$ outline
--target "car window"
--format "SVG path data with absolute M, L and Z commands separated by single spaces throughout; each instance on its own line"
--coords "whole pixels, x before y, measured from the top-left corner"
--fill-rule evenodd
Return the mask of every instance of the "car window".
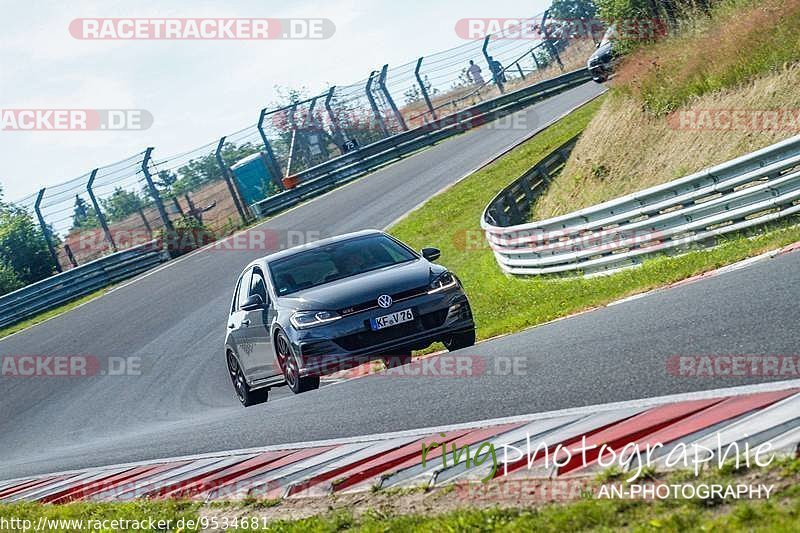
M 253 272 L 250 287 L 249 295 L 251 296 L 257 294 L 261 296 L 263 302 L 266 303 L 268 302 L 267 294 L 266 290 L 266 286 L 263 275 L 259 269 L 255 269 Z
M 252 269 L 248 269 L 243 275 L 240 281 L 240 285 L 238 289 L 237 302 L 237 309 L 239 309 L 246 301 L 248 297 L 251 280 Z
M 417 259 L 416 255 L 403 245 L 385 235 L 378 234 L 354 238 L 334 243 L 321 247 L 299 252 L 288 257 L 271 262 L 269 267 L 276 290 L 279 295 L 285 295 L 319 285 L 392 265 Z

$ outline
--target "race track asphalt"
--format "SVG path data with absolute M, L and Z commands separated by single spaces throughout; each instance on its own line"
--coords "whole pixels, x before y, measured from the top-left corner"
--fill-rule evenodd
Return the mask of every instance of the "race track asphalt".
M 74 468 L 247 447 L 384 432 L 757 382 L 764 378 L 736 379 L 679 378 L 666 371 L 669 356 L 699 354 L 793 354 L 797 347 L 796 317 L 800 315 L 798 267 L 800 253 L 789 254 L 730 273 L 488 342 L 457 355 L 484 362 L 485 370 L 463 379 L 437 376 L 373 376 L 338 383 L 295 397 L 284 388 L 273 390 L 268 404 L 243 410 L 233 395 L 222 355 L 225 321 L 233 284 L 243 265 L 263 253 L 257 250 L 211 250 L 187 256 L 70 312 L 0 341 L 0 356 L 31 354 L 140 358 L 141 375 L 76 378 L 0 378 L 0 479 Z M 308 232 L 319 237 L 367 228 L 382 228 L 522 137 L 603 90 L 589 83 L 525 110 L 528 130 L 482 127 L 442 143 L 265 222 L 261 227 L 284 239 L 289 232 Z M 517 373 L 497 372 L 511 357 L 516 358 Z

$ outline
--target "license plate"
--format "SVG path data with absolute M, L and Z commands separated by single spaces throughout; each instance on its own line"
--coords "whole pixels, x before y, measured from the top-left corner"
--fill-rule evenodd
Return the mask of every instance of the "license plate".
M 414 316 L 411 309 L 406 309 L 400 311 L 370 319 L 370 323 L 373 330 L 378 330 L 414 320 Z

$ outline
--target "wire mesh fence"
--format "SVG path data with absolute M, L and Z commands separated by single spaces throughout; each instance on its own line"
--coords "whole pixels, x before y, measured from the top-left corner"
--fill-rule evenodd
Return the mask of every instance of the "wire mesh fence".
M 178 154 L 162 156 L 160 151 L 149 149 L 15 201 L 41 224 L 60 269 L 68 269 L 101 256 L 162 237 L 163 231 L 190 220 L 219 237 L 230 233 L 252 217 L 249 206 L 295 185 L 294 177 L 301 172 L 404 131 L 421 127 L 438 119 L 497 96 L 583 66 L 595 45 L 587 39 L 573 39 L 556 24 L 541 32 L 544 20 L 540 14 L 482 39 L 470 40 L 455 48 L 422 57 L 398 66 L 378 65 L 366 77 L 351 84 L 334 86 L 316 96 L 304 97 L 292 91 L 288 105 L 261 110 L 257 123 L 197 148 Z M 542 35 L 539 39 L 513 38 L 524 24 Z

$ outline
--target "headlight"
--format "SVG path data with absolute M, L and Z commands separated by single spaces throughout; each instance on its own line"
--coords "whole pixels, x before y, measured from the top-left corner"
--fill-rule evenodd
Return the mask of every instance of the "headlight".
M 293 326 L 298 329 L 303 329 L 322 325 L 343 318 L 338 313 L 331 311 L 297 311 L 289 318 Z
M 428 290 L 428 294 L 432 294 L 438 292 L 449 289 L 456 286 L 458 282 L 453 274 L 449 272 L 445 272 L 437 277 L 430 285 L 430 289 Z

